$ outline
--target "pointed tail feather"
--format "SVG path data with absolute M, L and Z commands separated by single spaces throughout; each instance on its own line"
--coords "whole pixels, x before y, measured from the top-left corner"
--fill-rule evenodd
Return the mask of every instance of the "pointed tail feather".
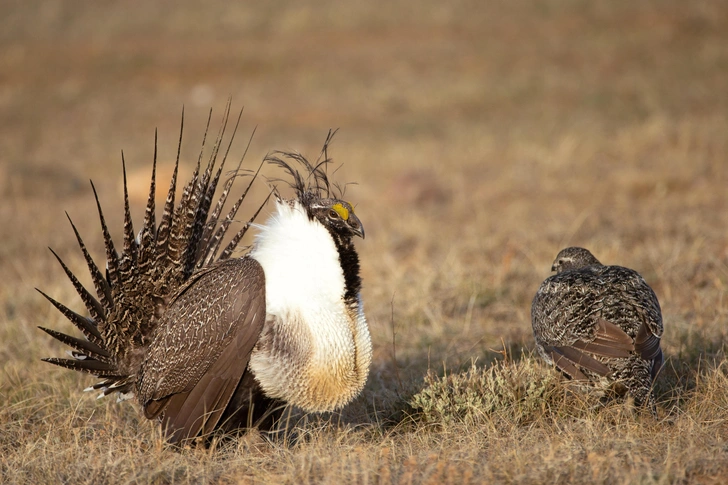
M 122 152 L 123 191 L 124 203 L 123 247 L 122 254 L 120 260 L 121 281 L 131 281 L 133 278 L 129 273 L 136 270 L 138 245 L 135 236 L 129 202 L 126 167 L 123 151 Z
M 139 256 L 138 260 L 140 272 L 146 275 L 149 273 L 150 265 L 153 259 L 155 246 L 154 245 L 156 237 L 155 208 L 156 184 L 156 173 L 158 146 L 158 133 L 155 129 L 154 144 L 154 152 L 151 177 L 149 193 L 145 210 L 144 223 L 139 235 Z M 125 182 L 125 193 L 126 191 L 126 180 Z
M 166 268 L 167 250 L 170 240 L 170 234 L 173 216 L 175 212 L 174 207 L 178 173 L 184 127 L 184 109 L 183 107 L 181 118 L 180 130 L 176 160 L 166 199 L 163 210 L 162 217 L 157 232 L 156 243 L 155 247 L 153 279 L 156 281 L 162 276 Z
M 226 161 L 228 156 L 243 114 L 243 109 L 241 109 L 238 115 L 231 139 L 229 140 L 227 148 L 220 165 L 211 183 L 210 193 L 214 194 L 218 184 Z M 226 183 L 213 211 L 210 215 L 210 221 L 214 222 L 218 220 L 228 196 L 231 187 L 235 179 L 231 177 Z M 211 237 L 215 228 L 215 224 L 208 223 L 205 226 L 202 237 L 200 248 L 207 248 Z M 252 133 L 240 162 L 244 159 L 250 146 L 250 143 L 255 133 L 255 128 Z M 203 261 L 199 253 L 196 259 Z M 240 171 L 240 163 L 236 169 Z
M 238 211 L 253 184 L 257 178 L 264 162 L 263 161 L 252 176 L 248 185 L 243 193 L 233 205 L 227 215 L 225 219 L 220 225 L 205 249 L 206 254 L 202 260 L 204 265 L 208 264 L 214 260 L 220 245 L 230 226 L 235 219 Z M 229 243 L 228 248 L 232 251 L 242 237 L 235 239 Z M 256 218 L 262 208 L 269 200 L 270 194 L 253 216 L 251 222 Z M 230 185 L 238 175 L 237 172 L 231 176 Z M 228 255 L 219 257 L 221 259 L 227 259 Z M 247 227 L 243 227 L 242 231 L 246 231 Z M 224 194 L 226 196 L 227 188 Z
M 102 380 L 88 389 L 103 391 L 103 395 L 115 392 L 126 394 L 135 390 L 136 377 L 160 316 L 164 313 L 166 303 L 194 273 L 230 256 L 269 198 L 270 193 L 253 215 L 234 236 L 218 257 L 220 245 L 261 169 L 262 163 L 252 175 L 250 182 L 224 218 L 220 220 L 232 186 L 239 173 L 245 154 L 241 159 L 235 174 L 226 181 L 216 200 L 215 194 L 242 115 L 241 110 L 225 150 L 221 154 L 230 112 L 230 100 L 225 109 L 221 126 L 212 146 L 208 163 L 203 172 L 200 167 L 210 122 L 209 118 L 195 172 L 184 187 L 180 201 L 175 205 L 175 199 L 184 127 L 184 108 L 182 114 L 176 161 L 159 224 L 156 224 L 155 207 L 158 137 L 155 131 L 153 160 L 148 200 L 146 204 L 143 225 L 136 237 L 131 214 L 124 157 L 122 153 L 124 227 L 120 254 L 112 240 L 95 185 L 91 184 L 99 218 L 105 251 L 105 275 L 92 258 L 70 216 L 68 218 L 89 271 L 96 296 L 86 289 L 57 254 L 53 253 L 84 303 L 89 316 L 80 315 L 38 289 L 41 294 L 81 331 L 83 339 L 42 327 L 43 331 L 70 348 L 71 359 L 49 358 L 42 360 L 70 369 L 93 374 Z
M 106 315 L 107 314 L 114 310 L 113 299 L 109 283 L 104 277 L 91 257 L 76 227 L 67 212 L 66 215 L 77 239 L 80 248 L 83 254 L 91 275 L 96 292 L 105 310 Z
M 235 235 L 230 242 L 221 255 L 220 254 L 219 260 L 228 259 L 236 248 L 239 242 L 246 233 L 249 228 L 251 227 L 255 220 L 274 192 L 275 191 L 271 190 L 266 198 L 257 210 L 249 220 Z
M 55 251 L 49 248 L 52 253 L 57 260 L 72 283 L 74 287 L 84 303 L 94 322 L 98 323 L 106 320 L 106 312 L 98 300 L 88 292 L 88 291 L 71 271 Z
M 39 328 L 56 339 L 67 345 L 86 357 L 90 357 L 103 362 L 108 362 L 108 360 L 111 355 L 109 352 L 98 345 L 90 341 L 66 335 L 60 332 L 39 326 Z
M 82 316 L 68 308 L 43 292 L 36 288 L 36 290 L 48 300 L 52 304 L 70 321 L 84 334 L 87 339 L 99 345 L 103 345 L 103 340 L 94 320 L 90 318 Z
M 43 361 L 70 369 L 93 374 L 100 378 L 119 378 L 121 377 L 111 364 L 93 359 L 71 359 L 49 358 L 44 358 Z

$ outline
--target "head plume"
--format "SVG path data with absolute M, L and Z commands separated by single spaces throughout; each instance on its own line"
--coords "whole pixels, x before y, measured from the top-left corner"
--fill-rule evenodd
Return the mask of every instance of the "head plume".
M 328 173 L 328 167 L 333 161 L 328 154 L 328 149 L 337 130 L 329 130 L 321 152 L 313 164 L 299 153 L 294 152 L 276 151 L 266 156 L 265 160 L 269 163 L 280 167 L 291 176 L 291 180 L 286 180 L 279 178 L 269 179 L 270 182 L 283 182 L 293 188 L 299 201 L 306 207 L 310 206 L 312 201 L 319 199 L 343 199 L 346 187 L 330 181 Z M 295 165 L 300 165 L 303 170 L 299 170 Z M 277 191 L 276 196 L 281 199 Z

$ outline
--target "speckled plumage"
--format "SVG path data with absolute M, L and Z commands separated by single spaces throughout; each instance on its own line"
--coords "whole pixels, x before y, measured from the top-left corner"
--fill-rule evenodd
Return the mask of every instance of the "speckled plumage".
M 557 273 L 546 279 L 537 291 L 532 304 L 532 324 L 538 351 L 547 362 L 555 365 L 571 379 L 596 381 L 605 378 L 616 392 L 632 396 L 636 405 L 655 404 L 650 388 L 662 363 L 660 344 L 663 328 L 660 306 L 655 293 L 636 271 L 619 266 L 604 266 L 587 249 L 571 247 L 560 251 L 551 269 Z
M 43 328 L 51 336 L 72 347 L 71 359 L 48 358 L 50 363 L 96 375 L 103 380 L 89 388 L 128 397 L 134 394 L 148 419 L 160 419 L 171 443 L 204 436 L 220 428 L 228 430 L 257 426 L 269 429 L 280 414 L 283 401 L 314 411 L 329 411 L 343 406 L 358 394 L 365 383 L 371 358 L 371 343 L 361 304 L 358 256 L 352 242 L 353 236 L 364 236 L 363 227 L 350 204 L 334 197 L 325 169 L 328 158 L 314 165 L 298 154 L 279 153 L 266 159 L 291 175 L 295 198 L 283 199 L 276 190 L 277 212 L 260 230 L 252 251 L 240 259 L 230 257 L 268 199 L 264 201 L 223 250 L 221 243 L 260 168 L 252 175 L 249 185 L 224 218 L 222 210 L 236 176 L 229 178 L 213 206 L 213 199 L 228 151 L 214 174 L 229 113 L 229 106 L 206 168 L 202 173 L 199 166 L 184 189 L 180 202 L 175 206 L 176 167 L 159 225 L 155 224 L 155 171 L 154 167 L 143 227 L 135 238 L 124 182 L 125 218 L 123 248 L 120 254 L 115 248 L 96 197 L 106 249 L 106 274 L 101 272 L 89 254 L 77 230 L 73 227 L 90 271 L 97 296 L 87 291 L 59 258 L 61 264 L 83 300 L 90 316 L 81 316 L 44 294 L 87 338 L 81 339 Z M 321 375 L 329 385 L 322 390 L 312 377 Z M 301 175 L 289 161 L 300 164 L 306 173 Z

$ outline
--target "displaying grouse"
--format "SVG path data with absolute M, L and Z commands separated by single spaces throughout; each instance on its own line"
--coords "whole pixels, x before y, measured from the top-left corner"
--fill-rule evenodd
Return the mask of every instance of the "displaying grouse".
M 236 177 L 229 178 L 213 201 L 230 145 L 216 170 L 229 113 L 229 104 L 205 171 L 198 166 L 175 206 L 176 167 L 158 226 L 155 221 L 156 136 L 149 197 L 141 230 L 135 235 L 130 213 L 124 169 L 124 235 L 120 253 L 112 241 L 94 188 L 106 251 L 105 271 L 97 267 L 74 225 L 74 231 L 92 277 L 96 297 L 86 290 L 58 256 L 59 261 L 84 302 L 89 316 L 79 314 L 41 292 L 85 335 L 81 339 L 42 327 L 47 333 L 71 347 L 70 359 L 48 358 L 46 362 L 93 374 L 102 380 L 91 387 L 105 395 L 117 392 L 124 398 L 135 397 L 147 418 L 160 420 L 170 443 L 207 436 L 218 429 L 231 430 L 251 427 L 272 428 L 284 402 L 314 413 L 339 409 L 360 393 L 367 379 L 372 354 L 370 337 L 360 295 L 359 259 L 352 240 L 354 236 L 364 237 L 364 229 L 351 204 L 341 199 L 341 191 L 327 177 L 329 135 L 319 162 L 312 164 L 299 154 L 277 152 L 265 159 L 289 176 L 293 197 L 285 199 L 274 188 L 275 211 L 264 225 L 253 223 L 269 198 L 261 202 L 252 218 L 223 246 L 222 242 L 262 165 L 254 172 L 246 189 L 226 215 L 222 211 Z M 233 252 L 250 226 L 258 230 L 251 250 L 241 258 L 232 258 Z

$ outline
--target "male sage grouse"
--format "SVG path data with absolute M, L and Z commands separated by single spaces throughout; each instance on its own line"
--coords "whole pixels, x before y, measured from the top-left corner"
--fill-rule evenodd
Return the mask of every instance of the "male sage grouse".
M 542 357 L 572 379 L 582 381 L 595 381 L 605 378 L 618 395 L 630 395 L 638 406 L 648 404 L 654 413 L 654 399 L 651 392 L 651 386 L 663 362 L 660 340 L 664 330 L 659 303 L 654 292 L 636 271 L 623 267 L 602 265 L 587 249 L 572 247 L 561 250 L 551 268 L 556 274 L 546 279 L 537 291 L 532 304 L 532 324 L 538 350 Z
M 359 260 L 352 239 L 365 231 L 351 204 L 340 199 L 342 190 L 330 182 L 326 172 L 328 136 L 321 160 L 314 165 L 298 154 L 276 152 L 265 159 L 289 175 L 295 196 L 284 200 L 274 188 L 276 211 L 264 225 L 252 223 L 268 198 L 223 249 L 222 241 L 258 172 L 253 173 L 249 186 L 224 217 L 222 211 L 236 176 L 225 181 L 217 201 L 213 200 L 228 152 L 215 170 L 228 117 L 228 109 L 204 172 L 199 163 L 175 207 L 176 167 L 158 226 L 155 221 L 156 138 L 150 190 L 142 228 L 136 236 L 132 225 L 124 171 L 124 227 L 121 253 L 112 241 L 94 188 L 106 254 L 105 272 L 94 262 L 75 227 L 71 222 L 91 275 L 97 297 L 86 290 L 63 262 L 56 256 L 86 306 L 89 316 L 80 315 L 43 293 L 85 336 L 81 339 L 41 327 L 45 332 L 71 347 L 70 359 L 48 358 L 46 362 L 95 375 L 102 380 L 88 389 L 99 390 L 102 396 L 118 392 L 121 399 L 135 396 L 148 419 L 159 419 L 171 443 L 207 436 L 217 429 L 232 430 L 256 426 L 270 430 L 279 416 L 284 402 L 314 413 L 339 409 L 358 395 L 366 381 L 371 360 L 371 342 L 360 296 Z M 242 258 L 230 257 L 250 225 L 259 230 L 251 250 Z

